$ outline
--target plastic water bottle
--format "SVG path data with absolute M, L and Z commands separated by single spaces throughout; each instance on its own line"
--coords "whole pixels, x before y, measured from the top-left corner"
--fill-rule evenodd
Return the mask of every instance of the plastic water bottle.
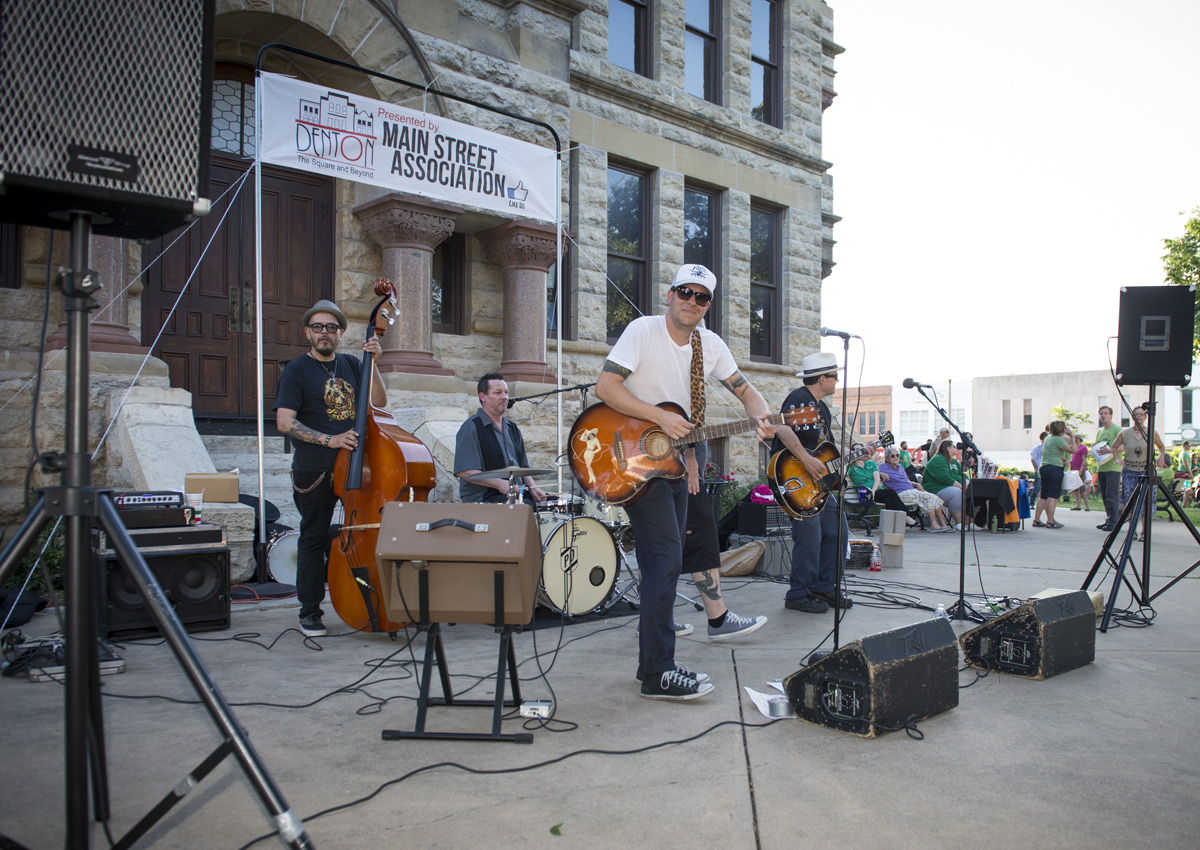
M 948 621 L 949 617 L 944 604 L 939 603 L 935 612 L 934 617 L 936 619 L 945 619 Z
M 881 553 L 878 545 L 874 545 L 872 549 L 869 565 L 869 571 L 882 571 L 881 560 Z

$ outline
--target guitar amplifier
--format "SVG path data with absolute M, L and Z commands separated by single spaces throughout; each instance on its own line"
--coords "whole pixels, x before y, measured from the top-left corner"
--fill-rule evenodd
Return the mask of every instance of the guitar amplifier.
M 383 509 L 375 551 L 384 606 L 389 618 L 398 622 L 420 621 L 420 577 L 423 572 L 428 583 L 428 622 L 496 624 L 496 571 L 503 573 L 503 623 L 517 626 L 530 622 L 542 567 L 541 538 L 530 505 L 390 502 Z
M 746 536 L 759 537 L 785 532 L 790 533 L 792 518 L 776 504 L 743 502 L 738 505 L 737 526 L 738 533 Z

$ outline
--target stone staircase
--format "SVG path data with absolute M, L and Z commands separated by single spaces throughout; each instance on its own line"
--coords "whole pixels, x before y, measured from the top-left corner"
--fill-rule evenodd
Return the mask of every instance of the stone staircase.
M 239 489 L 241 494 L 258 495 L 258 460 L 257 437 L 251 436 L 202 435 L 202 440 L 217 471 L 226 472 L 236 468 L 239 472 Z M 293 503 L 290 473 L 292 454 L 284 452 L 284 437 L 274 436 L 264 438 L 263 453 L 264 485 L 266 499 L 274 504 L 280 511 L 280 523 L 295 528 L 299 528 L 299 515 Z

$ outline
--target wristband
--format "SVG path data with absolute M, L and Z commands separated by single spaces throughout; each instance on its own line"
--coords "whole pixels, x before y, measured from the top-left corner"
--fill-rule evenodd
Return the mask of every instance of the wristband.
M 324 446 L 327 447 L 329 446 L 331 435 L 327 434 L 325 436 L 324 442 Z

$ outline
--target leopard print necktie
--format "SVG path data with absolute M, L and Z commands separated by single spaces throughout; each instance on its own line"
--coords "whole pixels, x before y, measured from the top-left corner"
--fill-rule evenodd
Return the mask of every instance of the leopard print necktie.
M 691 339 L 692 355 L 690 373 L 690 384 L 692 424 L 697 428 L 704 426 L 706 400 L 705 394 L 702 347 L 699 330 L 693 332 Z

